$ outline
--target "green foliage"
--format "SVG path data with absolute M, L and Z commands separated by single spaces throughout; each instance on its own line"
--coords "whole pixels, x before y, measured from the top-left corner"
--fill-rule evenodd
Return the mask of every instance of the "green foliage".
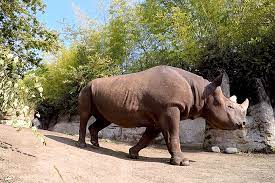
M 112 60 L 107 57 L 103 57 L 97 54 L 91 56 L 89 53 L 92 49 L 83 45 L 78 45 L 78 46 L 65 49 L 62 50 L 57 57 L 57 61 L 53 63 L 47 64 L 43 69 L 36 71 L 39 76 L 43 86 L 44 92 L 45 102 L 52 106 L 54 106 L 55 110 L 67 110 L 67 112 L 76 112 L 78 95 L 81 89 L 92 79 L 109 76 L 113 75 L 118 73 L 119 69 Z
M 275 44 L 275 21 L 274 13 L 275 3 L 270 0 L 233 1 L 219 0 L 202 1 L 200 0 L 186 0 L 182 1 L 178 0 L 167 1 L 159 0 L 147 0 L 131 8 L 126 9 L 131 13 L 121 18 L 125 21 L 126 29 L 124 38 L 131 34 L 135 34 L 134 39 L 130 39 L 132 49 L 124 57 L 129 58 L 128 62 L 131 66 L 128 72 L 139 71 L 157 65 L 163 64 L 177 66 L 203 75 L 210 79 L 220 70 L 226 71 L 229 75 L 233 93 L 240 94 L 244 96 L 250 95 L 244 91 L 250 90 L 254 78 L 263 78 L 269 87 L 269 90 L 274 90 L 274 71 L 275 65 L 274 58 L 275 54 L 274 50 Z M 128 20 L 133 20 L 134 23 L 130 24 Z M 138 53 L 133 57 L 129 56 Z
M 29 70 L 34 68 L 39 65 L 43 51 L 54 51 L 57 47 L 57 34 L 48 30 L 42 26 L 36 17 L 37 13 L 43 12 L 44 6 L 41 0 L 2 0 L 0 3 L 0 115 L 2 119 L 4 115 L 22 119 L 28 116 L 31 111 L 42 98 L 43 89 L 37 77 L 34 73 L 26 74 Z M 22 121 L 15 119 L 11 124 L 21 124 Z
M 9 119 L 11 120 L 0 120 L 0 124 L 4 124 L 9 125 L 15 128 L 19 131 L 23 128 L 30 128 L 32 126 L 32 122 L 29 120 L 13 119 Z
M 274 11 L 275 5 L 273 1 L 267 0 L 255 1 L 257 0 L 245 1 L 230 1 L 220 0 L 204 1 L 195 0 L 189 1 L 183 5 L 176 1 L 183 10 L 191 12 L 191 22 L 198 22 L 194 30 L 198 36 L 197 41 L 203 49 L 199 58 L 199 63 L 195 68 L 200 70 L 200 73 L 209 78 L 213 77 L 213 73 L 219 70 L 223 70 L 227 72 L 231 80 L 231 90 L 242 97 L 250 96 L 253 102 L 253 92 L 248 93 L 245 91 L 252 90 L 254 83 L 253 78 L 262 78 L 266 84 L 271 86 L 270 91 L 273 85 L 272 72 L 275 67 L 274 57 L 275 55 L 274 49 L 275 45 L 274 29 L 275 23 Z
M 207 1 L 197 0 L 173 0 L 169 1 L 159 0 L 146 0 L 136 4 L 131 4 L 124 0 L 113 0 L 109 12 L 109 18 L 106 24 L 101 25 L 92 20 L 87 20 L 88 24 L 75 30 L 68 28 L 67 32 L 72 38 L 73 42 L 70 47 L 64 48 L 57 53 L 55 60 L 51 60 L 42 66 L 38 64 L 40 51 L 50 51 L 56 48 L 56 34 L 47 30 L 40 25 L 35 16 L 38 11 L 43 11 L 44 6 L 41 0 L 26 1 L 22 0 L 0 1 L 0 30 L 1 58 L 0 63 L 1 67 L 0 71 L 3 76 L 0 80 L 0 111 L 6 112 L 14 107 L 15 97 L 24 106 L 34 106 L 38 103 L 43 102 L 53 106 L 57 110 L 66 110 L 70 112 L 76 111 L 78 93 L 91 79 L 125 73 L 140 71 L 156 65 L 170 65 L 183 68 L 203 75 L 210 79 L 220 70 L 225 70 L 230 76 L 233 93 L 247 96 L 247 91 L 252 82 L 253 78 L 263 78 L 271 87 L 270 92 L 274 86 L 275 26 L 274 15 L 275 3 L 270 0 L 231 1 L 221 0 L 211 0 Z M 24 72 L 35 65 L 39 65 L 34 71 Z
M 260 45 L 267 36 L 269 39 L 269 44 L 273 44 L 274 38 L 274 2 L 268 0 L 254 1 L 236 1 L 214 0 L 209 1 L 193 0 L 177 1 L 147 0 L 135 8 L 139 10 L 135 16 L 140 17 L 139 23 L 141 27 L 138 28 L 146 31 L 142 34 L 149 35 L 139 42 L 145 42 L 151 40 L 148 45 L 143 45 L 145 52 L 142 54 L 141 65 L 146 59 L 155 60 L 156 64 L 161 64 L 161 59 L 166 59 L 168 64 L 183 66 L 192 66 L 195 68 L 203 62 L 205 57 L 214 57 L 218 54 L 222 55 L 229 50 L 233 52 L 238 52 L 242 55 L 250 54 L 252 58 L 255 52 L 251 52 L 251 48 L 261 49 Z M 254 63 L 256 59 L 259 65 L 266 65 L 259 59 L 250 58 L 251 60 L 249 64 Z M 210 49 L 219 49 L 218 53 L 213 53 Z M 160 52 L 163 55 L 158 58 Z M 230 62 L 227 57 L 226 63 Z
M 274 2 L 270 0 L 233 1 L 219 0 L 204 1 L 200 0 L 174 0 L 170 1 L 156 0 L 147 0 L 137 4 L 130 4 L 123 0 L 113 0 L 110 8 L 108 22 L 102 26 L 94 22 L 90 28 L 80 29 L 70 33 L 79 39 L 74 39 L 74 45 L 62 51 L 57 58 L 57 62 L 47 65 L 39 71 L 42 75 L 46 101 L 60 109 L 75 110 L 77 95 L 80 90 L 90 79 L 123 73 L 135 72 L 155 66 L 164 64 L 183 68 L 203 75 L 210 79 L 220 70 L 224 70 L 229 74 L 232 84 L 233 93 L 240 94 L 247 96 L 244 89 L 254 77 L 266 77 L 269 81 L 274 67 L 274 24 Z
M 15 71 L 21 63 L 19 57 L 15 56 L 8 50 L 1 47 L 0 48 L 0 103 L 0 114 L 5 115 L 27 116 L 30 111 L 30 107 L 34 107 L 34 106 L 39 100 L 42 96 L 43 89 L 34 74 L 28 75 L 24 80 L 30 82 L 24 82 L 21 76 L 15 72 Z
M 37 13 L 43 12 L 45 6 L 41 0 L 1 0 L 0 5 L 0 45 L 9 49 L 11 53 L 20 58 L 21 64 L 17 66 L 16 71 L 22 75 L 25 71 L 35 65 L 38 65 L 41 59 L 40 56 L 40 51 L 51 51 L 55 49 L 57 45 L 57 34 L 53 32 L 48 30 L 42 26 L 36 17 Z
M 134 6 L 126 3 L 127 2 L 122 0 L 120 1 L 114 1 L 111 7 L 109 21 L 105 27 L 109 41 L 105 41 L 105 47 L 111 58 L 116 60 L 126 71 L 124 72 L 133 72 L 146 69 L 146 68 L 162 64 L 171 65 L 181 67 L 186 67 L 195 63 L 198 59 L 198 55 L 201 50 L 196 42 L 196 36 L 192 30 L 192 25 L 186 14 L 177 7 L 166 7 L 155 1 L 148 1 Z

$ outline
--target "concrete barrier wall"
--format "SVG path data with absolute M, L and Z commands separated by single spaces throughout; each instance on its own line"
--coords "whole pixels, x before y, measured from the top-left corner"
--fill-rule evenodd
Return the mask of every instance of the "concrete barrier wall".
M 185 120 L 180 122 L 180 138 L 181 144 L 194 145 L 202 146 L 204 140 L 205 124 L 205 119 L 199 118 L 195 120 Z M 99 132 L 99 138 L 104 138 L 122 141 L 127 142 L 137 142 L 141 137 L 145 129 L 144 127 L 136 128 L 122 128 L 116 125 L 112 124 L 111 125 Z M 78 134 L 79 126 L 79 116 L 71 116 L 70 118 L 66 117 L 60 118 L 59 122 L 53 127 L 49 130 L 73 135 Z M 161 135 L 155 139 L 155 143 L 159 143 L 164 144 L 163 136 Z M 89 121 L 88 126 L 94 122 L 93 116 Z M 87 131 L 87 135 L 89 135 L 88 130 Z
M 267 103 L 264 102 L 250 107 L 250 113 L 247 117 L 248 124 L 246 125 L 246 129 L 242 130 L 226 130 L 210 129 L 206 127 L 205 119 L 200 118 L 193 120 L 185 120 L 180 122 L 180 138 L 181 144 L 199 147 L 203 147 L 209 149 L 214 146 L 218 146 L 222 150 L 231 147 L 238 148 L 239 151 L 247 152 L 254 151 L 262 151 L 266 152 L 275 151 L 275 124 L 273 108 Z M 102 138 L 110 139 L 127 142 L 137 142 L 141 137 L 146 128 L 122 128 L 113 124 L 99 132 L 99 137 Z M 64 116 L 58 118 L 58 123 L 49 130 L 73 135 L 77 135 L 79 128 L 79 116 Z M 162 135 L 161 135 L 156 138 L 155 143 L 165 144 Z M 90 118 L 88 125 L 94 122 L 94 118 Z M 87 131 L 87 137 L 89 134 L 87 129 Z

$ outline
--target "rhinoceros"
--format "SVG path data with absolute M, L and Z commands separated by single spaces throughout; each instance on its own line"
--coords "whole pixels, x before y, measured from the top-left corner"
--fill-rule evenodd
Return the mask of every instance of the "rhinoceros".
M 214 81 L 210 82 L 202 77 L 187 71 L 177 68 L 169 66 L 157 66 L 147 70 L 135 73 L 104 78 L 100 78 L 92 80 L 81 91 L 79 95 L 79 106 L 80 118 L 79 139 L 76 145 L 82 148 L 86 146 L 85 139 L 87 122 L 92 115 L 96 118 L 95 122 L 89 126 L 92 144 L 99 147 L 98 140 L 98 132 L 113 123 L 125 128 L 142 127 L 146 127 L 144 134 L 136 145 L 129 149 L 129 156 L 132 158 L 138 158 L 139 151 L 149 145 L 151 141 L 161 133 L 163 134 L 168 150 L 171 155 L 170 163 L 174 165 L 189 165 L 188 159 L 184 157 L 180 147 L 179 130 L 179 126 L 180 120 L 202 117 L 206 119 L 207 123 L 212 127 L 226 130 L 243 129 L 246 121 L 246 114 L 249 103 L 247 98 L 242 104 L 238 104 L 234 101 L 224 96 L 220 86 L 222 82 L 222 75 L 218 76 Z

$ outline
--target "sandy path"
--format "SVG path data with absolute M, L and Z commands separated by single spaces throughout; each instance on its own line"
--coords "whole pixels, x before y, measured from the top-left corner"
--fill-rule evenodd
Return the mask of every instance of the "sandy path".
M 164 146 L 150 147 L 141 151 L 141 159 L 137 160 L 131 160 L 126 157 L 130 145 L 103 140 L 99 141 L 102 148 L 97 149 L 90 145 L 85 149 L 80 149 L 74 146 L 76 137 L 47 131 L 39 131 L 46 136 L 47 145 L 43 146 L 32 133 L 30 129 L 24 129 L 18 132 L 13 128 L 8 126 L 0 125 L 0 182 L 21 182 L 32 183 L 45 182 L 49 183 L 54 182 L 92 182 L 107 183 L 111 182 L 118 183 L 123 182 L 138 183 L 155 182 L 159 183 L 182 182 L 192 183 L 201 182 L 228 182 L 232 183 L 237 182 L 248 183 L 265 182 L 271 182 L 275 183 L 275 155 L 253 154 L 242 154 L 232 155 L 211 153 L 198 150 L 187 150 L 184 154 L 193 161 L 189 167 L 181 167 L 169 165 L 167 162 L 170 156 Z

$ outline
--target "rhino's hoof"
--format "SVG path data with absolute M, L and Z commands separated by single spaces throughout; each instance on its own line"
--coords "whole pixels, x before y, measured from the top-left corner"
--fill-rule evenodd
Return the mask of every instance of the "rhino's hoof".
M 129 151 L 129 158 L 134 159 L 139 159 L 139 157 L 138 152 L 132 151 L 134 150 L 130 148 Z
M 174 157 L 170 159 L 170 164 L 174 165 L 183 166 L 189 166 L 190 164 L 189 160 L 186 158 L 182 158 L 184 159 L 180 158 Z
M 98 141 L 92 140 L 91 139 L 91 144 L 97 147 L 100 147 Z
M 137 154 L 130 154 L 129 152 L 129 158 L 134 159 L 139 159 L 139 155 Z
M 81 142 L 77 141 L 75 145 L 80 148 L 85 148 L 87 146 L 85 142 Z
M 190 165 L 190 161 L 187 159 L 185 159 L 181 161 L 180 166 L 189 166 Z

